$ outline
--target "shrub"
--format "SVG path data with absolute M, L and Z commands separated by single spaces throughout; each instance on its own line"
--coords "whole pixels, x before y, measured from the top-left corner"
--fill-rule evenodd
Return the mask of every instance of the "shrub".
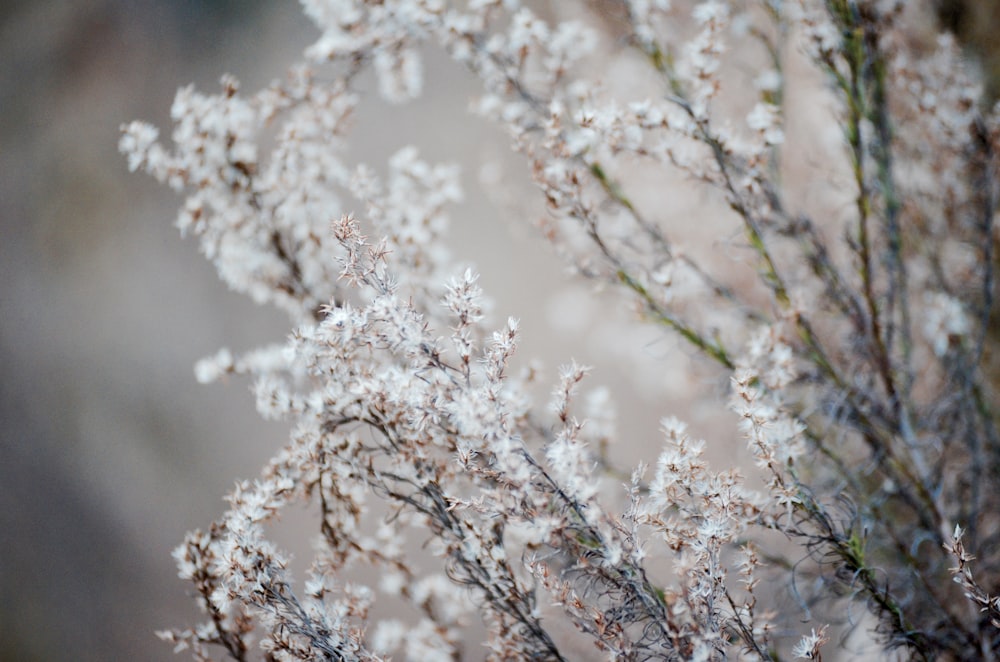
M 819 658 L 831 625 L 871 627 L 881 648 L 919 659 L 994 659 L 1000 650 L 999 440 L 994 409 L 998 342 L 995 308 L 998 116 L 984 109 L 975 80 L 950 36 L 922 37 L 920 11 L 902 3 L 837 0 L 622 1 L 552 4 L 549 21 L 516 0 L 302 0 L 322 34 L 286 79 L 247 97 L 230 76 L 216 95 L 183 88 L 173 104 L 173 146 L 160 144 L 156 128 L 137 122 L 124 127 L 120 146 L 133 170 L 141 169 L 187 196 L 178 220 L 231 288 L 286 311 L 295 327 L 289 341 L 238 355 L 225 350 L 196 366 L 200 382 L 231 373 L 250 377 L 261 415 L 291 422 L 291 438 L 255 480 L 238 483 L 225 514 L 206 530 L 191 532 L 175 553 L 181 577 L 194 583 L 206 623 L 159 635 L 205 660 L 215 651 L 239 659 L 369 659 L 451 660 L 478 652 L 469 640 L 479 630 L 490 659 L 574 659 L 581 637 L 613 659 Z M 685 425 L 665 411 L 655 465 L 621 473 L 603 450 L 615 434 L 608 397 L 574 398 L 588 370 L 574 363 L 562 369 L 548 408 L 536 400 L 536 372 L 512 364 L 519 333 L 516 319 L 488 329 L 477 274 L 460 267 L 445 248 L 446 208 L 462 196 L 455 166 L 426 164 L 412 147 L 396 152 L 384 177 L 344 156 L 361 73 L 374 69 L 382 97 L 396 104 L 421 94 L 421 53 L 439 47 L 483 84 L 474 110 L 507 129 L 548 207 L 539 232 L 577 274 L 636 304 L 644 320 L 684 339 L 732 383 L 730 401 L 756 465 L 752 490 L 736 470 L 712 471 Z M 749 261 L 712 253 L 658 212 L 676 192 L 677 172 L 729 206 L 692 221 L 722 226 L 729 251 L 745 250 Z M 320 539 L 304 582 L 292 583 L 287 557 L 268 537 L 267 524 L 294 502 L 308 502 L 321 513 Z M 377 596 L 412 606 L 397 618 L 368 618 Z M 631 72 L 634 98 L 607 83 L 611 66 Z M 380 573 L 376 586 L 351 581 L 365 565 Z M 814 615 L 807 634 L 801 624 L 803 607 Z

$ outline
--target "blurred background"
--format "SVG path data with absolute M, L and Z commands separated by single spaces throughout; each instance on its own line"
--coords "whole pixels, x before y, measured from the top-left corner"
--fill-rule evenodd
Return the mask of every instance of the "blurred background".
M 285 426 L 260 422 L 243 382 L 205 387 L 194 382 L 192 364 L 224 345 L 240 351 L 284 336 L 289 330 L 283 317 L 228 292 L 190 241 L 182 242 L 171 222 L 182 199 L 142 175 L 130 175 L 116 148 L 120 124 L 135 119 L 150 119 L 169 135 L 168 111 L 177 87 L 191 82 L 211 93 L 222 73 L 233 73 L 250 92 L 281 75 L 316 34 L 296 3 L 255 0 L 9 0 L 0 3 L 0 660 L 175 660 L 169 646 L 154 639 L 155 629 L 193 624 L 199 617 L 175 571 L 170 551 L 189 529 L 206 526 L 223 511 L 222 497 L 237 478 L 252 477 L 286 438 Z M 468 164 L 463 177 L 470 198 L 454 215 L 454 245 L 478 264 L 485 290 L 496 298 L 495 321 L 514 315 L 523 318 L 524 354 L 545 356 L 550 371 L 573 356 L 599 367 L 596 381 L 612 384 L 631 428 L 648 429 L 662 414 L 681 409 L 695 427 L 713 418 L 715 409 L 689 409 L 670 370 L 687 372 L 688 355 L 654 329 L 625 325 L 574 336 L 572 320 L 603 312 L 586 290 L 565 290 L 565 274 L 527 230 L 512 230 L 476 186 L 475 164 L 485 157 L 510 158 L 502 135 L 463 112 L 475 86 L 455 68 L 430 58 L 425 98 L 403 110 L 370 103 L 358 116 L 354 156 L 377 164 L 402 144 L 416 141 L 429 160 L 458 159 Z M 596 346 L 638 346 L 641 366 L 592 355 Z M 953 26 L 983 26 L 976 14 L 951 12 Z M 555 284 L 557 295 L 537 296 L 539 278 Z M 646 381 L 614 376 L 646 367 Z M 648 407 L 666 396 L 671 407 Z M 652 460 L 654 449 L 632 451 Z
M 7 660 L 173 660 L 170 648 L 154 639 L 154 629 L 192 623 L 199 617 L 176 576 L 169 553 L 188 529 L 209 524 L 222 510 L 220 498 L 238 476 L 253 476 L 270 453 L 276 431 L 257 422 L 245 388 L 199 388 L 192 378 L 191 362 L 225 343 L 246 347 L 284 333 L 278 319 L 225 292 L 192 244 L 181 242 L 171 224 L 179 199 L 147 178 L 130 175 L 116 149 L 119 124 L 146 117 L 164 127 L 176 87 L 191 82 L 213 90 L 220 74 L 229 70 L 257 86 L 280 74 L 306 42 L 308 26 L 296 3 L 206 0 L 31 0 L 0 3 L 0 659 Z

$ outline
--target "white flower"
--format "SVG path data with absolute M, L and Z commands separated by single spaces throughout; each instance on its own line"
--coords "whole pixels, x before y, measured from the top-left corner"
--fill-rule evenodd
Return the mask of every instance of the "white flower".
M 818 659 L 820 655 L 820 648 L 829 641 L 826 634 L 827 626 L 823 626 L 818 633 L 814 628 L 809 635 L 804 635 L 800 641 L 792 648 L 792 655 L 798 659 Z
M 404 623 L 397 619 L 382 619 L 376 625 L 371 640 L 373 649 L 380 653 L 391 653 L 397 650 L 402 644 L 408 633 L 408 629 Z
M 762 92 L 767 92 L 771 93 L 776 92 L 780 89 L 782 82 L 782 76 L 776 69 L 768 69 L 757 76 L 754 80 L 755 87 Z
M 970 333 L 971 325 L 961 302 L 954 298 L 942 292 L 925 293 L 924 299 L 925 305 L 923 330 L 925 336 L 930 343 L 935 354 L 940 357 L 945 355 L 952 343 L 957 341 Z
M 750 128 L 760 134 L 767 145 L 780 145 L 784 139 L 783 131 L 780 126 L 780 110 L 773 104 L 758 102 L 747 117 L 747 123 Z
M 215 381 L 232 370 L 234 365 L 234 360 L 230 351 L 225 348 L 221 348 L 214 356 L 199 360 L 195 366 L 195 374 L 198 382 L 204 384 L 210 383 Z

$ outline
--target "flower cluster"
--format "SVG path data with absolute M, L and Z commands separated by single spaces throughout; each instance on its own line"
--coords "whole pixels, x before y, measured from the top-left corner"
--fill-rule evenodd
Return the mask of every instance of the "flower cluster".
M 1000 501 L 988 481 L 1000 473 L 1000 436 L 994 404 L 1000 375 L 995 306 L 1000 113 L 987 111 L 952 39 L 918 40 L 919 11 L 876 0 L 606 0 L 552 5 L 546 17 L 516 0 L 302 0 L 321 35 L 286 79 L 247 97 L 229 76 L 216 95 L 183 88 L 174 101 L 172 147 L 144 122 L 124 126 L 120 146 L 130 164 L 187 195 L 177 220 L 232 289 L 287 312 L 295 329 L 287 342 L 235 355 L 227 348 L 196 365 L 199 382 L 235 373 L 251 379 L 260 415 L 290 422 L 290 439 L 255 480 L 238 483 L 220 520 L 190 534 L 174 554 L 182 577 L 194 584 L 207 621 L 160 635 L 203 661 L 220 651 L 234 659 L 454 660 L 463 658 L 569 660 L 591 651 L 612 659 L 820 659 L 830 628 L 869 627 L 877 645 L 923 659 L 992 659 L 999 655 Z M 621 444 L 609 389 L 578 395 L 589 369 L 575 363 L 562 368 L 549 403 L 538 403 L 539 373 L 515 359 L 520 327 L 514 318 L 492 329 L 478 276 L 445 249 L 449 205 L 462 199 L 457 167 L 425 163 L 411 146 L 394 153 L 382 178 L 373 165 L 348 160 L 350 119 L 360 100 L 356 78 L 370 67 L 385 101 L 401 104 L 422 94 L 422 52 L 436 45 L 483 84 L 473 111 L 504 127 L 531 173 L 546 209 L 538 229 L 577 274 L 633 303 L 644 321 L 678 337 L 716 367 L 750 457 L 746 479 L 735 467 L 709 467 L 705 448 L 669 410 L 662 421 L 654 470 L 621 471 L 606 455 L 609 443 Z M 320 535 L 304 582 L 293 581 L 289 557 L 268 538 L 268 524 L 292 503 L 309 503 L 320 513 Z M 696 219 L 667 217 L 680 185 L 697 187 L 710 200 Z M 834 127 L 838 145 L 821 165 L 803 165 Z M 799 620 L 803 601 L 815 620 L 806 634 Z M 872 616 L 855 620 L 850 600 Z

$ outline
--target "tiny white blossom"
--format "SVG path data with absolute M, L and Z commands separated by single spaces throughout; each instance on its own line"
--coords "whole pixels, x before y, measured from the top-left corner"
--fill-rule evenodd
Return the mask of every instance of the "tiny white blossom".
M 825 625 L 818 633 L 814 628 L 809 635 L 804 635 L 792 650 L 792 655 L 799 659 L 819 659 L 820 653 L 820 648 L 829 641 L 826 632 L 827 628 Z
M 195 374 L 198 382 L 204 384 L 210 383 L 215 381 L 233 369 L 234 361 L 232 354 L 228 349 L 222 347 L 214 356 L 200 360 L 195 367 Z
M 940 357 L 945 355 L 952 344 L 970 333 L 971 326 L 961 303 L 949 295 L 939 292 L 929 293 L 924 296 L 926 309 L 923 328 L 925 337 L 929 340 L 935 354 Z

